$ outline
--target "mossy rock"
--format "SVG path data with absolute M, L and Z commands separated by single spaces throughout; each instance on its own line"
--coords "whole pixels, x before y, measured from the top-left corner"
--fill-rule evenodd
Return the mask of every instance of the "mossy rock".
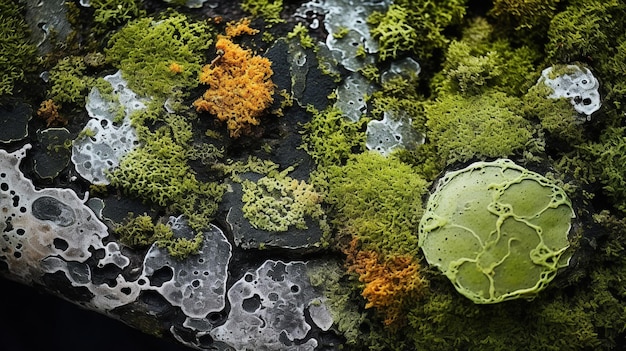
M 571 253 L 568 235 L 575 215 L 570 201 L 565 192 L 551 181 L 537 173 L 528 170 L 506 159 L 499 159 L 492 162 L 477 162 L 463 169 L 447 173 L 439 182 L 427 205 L 426 212 L 419 225 L 419 243 L 429 263 L 439 268 L 453 283 L 458 292 L 477 303 L 484 304 L 496 303 L 517 298 L 532 298 L 552 281 L 558 269 L 568 265 Z

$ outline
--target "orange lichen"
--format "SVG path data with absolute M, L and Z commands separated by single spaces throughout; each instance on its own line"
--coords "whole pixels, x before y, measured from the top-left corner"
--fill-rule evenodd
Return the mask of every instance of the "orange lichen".
M 360 282 L 364 283 L 362 295 L 367 301 L 365 308 L 375 308 L 384 318 L 385 325 L 399 326 L 404 320 L 402 313 L 405 304 L 421 296 L 427 282 L 420 276 L 419 264 L 413 256 L 403 255 L 384 258 L 375 251 L 358 249 L 358 239 L 353 239 L 346 250 L 348 271 L 358 274 Z
M 68 121 L 64 118 L 60 116 L 59 112 L 60 106 L 55 103 L 52 99 L 48 99 L 43 101 L 37 111 L 37 116 L 46 121 L 46 127 L 55 126 L 63 126 L 67 125 Z
M 203 67 L 199 77 L 199 81 L 210 86 L 203 96 L 194 102 L 197 111 L 206 111 L 215 115 L 221 121 L 226 123 L 231 137 L 236 138 L 242 135 L 251 133 L 252 126 L 260 124 L 259 118 L 272 103 L 275 86 L 271 79 L 273 72 L 271 68 L 271 62 L 266 58 L 252 54 L 250 50 L 245 50 L 226 37 L 220 36 L 216 44 L 216 51 L 219 55 L 210 64 Z
M 178 74 L 183 72 L 183 66 L 175 62 L 172 62 L 169 66 L 169 71 L 175 74 Z
M 246 18 L 240 19 L 242 20 L 228 22 L 225 31 L 227 37 L 232 38 L 243 34 L 254 35 L 260 31 L 250 27 L 250 19 Z

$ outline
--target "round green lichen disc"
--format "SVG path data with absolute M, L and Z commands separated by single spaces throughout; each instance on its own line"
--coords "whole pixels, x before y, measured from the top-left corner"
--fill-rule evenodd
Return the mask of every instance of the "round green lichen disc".
M 558 269 L 567 265 L 571 256 L 568 235 L 574 213 L 570 201 L 563 190 L 544 177 L 517 165 L 510 160 L 501 159 L 491 162 L 477 162 L 461 170 L 447 173 L 439 182 L 428 202 L 426 211 L 419 225 L 419 243 L 429 264 L 436 266 L 449 278 L 459 292 L 476 303 L 495 303 L 521 297 L 532 297 L 553 279 Z

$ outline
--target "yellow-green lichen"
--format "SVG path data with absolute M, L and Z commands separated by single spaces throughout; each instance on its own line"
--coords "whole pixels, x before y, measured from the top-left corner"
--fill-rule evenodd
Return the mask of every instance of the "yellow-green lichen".
M 574 214 L 571 203 L 565 192 L 543 176 L 519 166 L 507 159 L 500 159 L 492 162 L 477 162 L 461 170 L 447 173 L 439 182 L 428 202 L 427 208 L 419 227 L 419 243 L 428 262 L 437 267 L 450 279 L 457 291 L 476 303 L 489 304 L 522 297 L 530 298 L 543 289 L 555 276 L 558 269 L 568 265 L 571 254 L 568 236 Z
M 242 205 L 243 214 L 254 228 L 274 232 L 287 232 L 291 227 L 303 230 L 308 228 L 307 219 L 317 222 L 325 233 L 329 231 L 324 210 L 321 208 L 322 195 L 314 189 L 313 185 L 309 184 L 302 180 L 294 179 L 286 175 L 288 170 L 271 176 L 265 176 L 256 181 L 244 180 L 242 184 L 243 188 Z

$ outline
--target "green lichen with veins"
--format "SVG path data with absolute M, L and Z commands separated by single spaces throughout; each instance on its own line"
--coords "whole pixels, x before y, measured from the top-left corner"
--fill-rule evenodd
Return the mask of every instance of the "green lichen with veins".
M 255 228 L 272 232 L 285 232 L 292 228 L 307 230 L 307 219 L 317 222 L 323 232 L 328 233 L 330 229 L 326 221 L 326 215 L 321 206 L 322 196 L 313 186 L 304 181 L 291 178 L 286 174 L 292 169 L 288 169 L 282 172 L 269 176 L 263 177 L 256 181 L 245 180 L 242 182 L 243 192 L 242 199 L 243 205 L 242 209 L 244 217 L 248 219 L 251 225 Z
M 27 72 L 36 69 L 34 67 L 36 47 L 29 42 L 29 30 L 27 25 L 23 18 L 23 7 L 15 2 L 9 1 L 3 1 L 0 5 L 0 53 L 0 95 L 13 94 L 16 83 L 23 81 Z
M 570 201 L 565 192 L 546 178 L 505 159 L 500 159 L 492 162 L 478 162 L 460 170 L 446 173 L 430 196 L 425 213 L 419 224 L 419 243 L 428 262 L 437 267 L 449 278 L 459 292 L 476 303 L 489 304 L 522 297 L 531 298 L 546 287 L 554 278 L 558 269 L 567 266 L 571 255 L 568 235 L 575 215 Z

